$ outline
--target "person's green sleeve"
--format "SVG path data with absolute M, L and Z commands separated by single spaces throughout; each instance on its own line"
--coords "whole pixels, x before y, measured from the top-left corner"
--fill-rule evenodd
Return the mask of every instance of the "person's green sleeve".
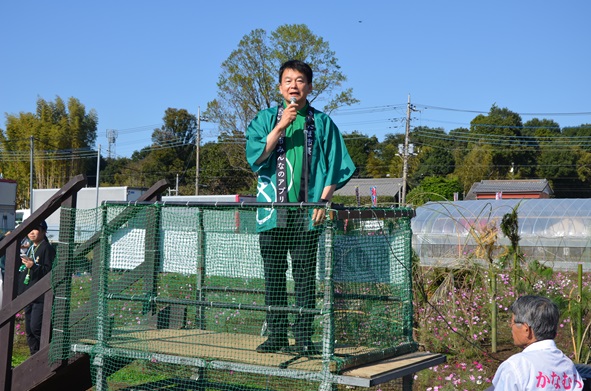
M 263 153 L 265 149 L 268 135 L 272 130 L 275 125 L 277 112 L 277 108 L 273 108 L 259 112 L 256 117 L 252 120 L 247 129 L 246 136 L 246 158 L 252 170 L 256 173 L 262 168 L 268 165 L 270 159 L 273 154 L 267 159 L 259 164 L 255 163 Z

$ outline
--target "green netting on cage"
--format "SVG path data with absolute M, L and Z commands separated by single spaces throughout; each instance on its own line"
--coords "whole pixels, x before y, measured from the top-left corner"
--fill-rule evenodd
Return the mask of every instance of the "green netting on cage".
M 167 385 L 183 383 L 186 390 L 198 384 L 205 389 L 233 389 L 238 384 L 244 389 L 317 389 L 319 384 L 333 384 L 340 373 L 349 368 L 414 351 L 418 348 L 412 338 L 411 236 L 410 217 L 380 217 L 379 212 L 364 218 L 344 218 L 327 210 L 331 217 L 322 226 L 312 227 L 310 221 L 313 209 L 276 207 L 278 228 L 257 233 L 257 208 L 244 206 L 174 205 L 157 203 L 141 205 L 107 204 L 88 210 L 62 208 L 57 262 L 53 274 L 53 332 L 50 357 L 54 361 L 68 358 L 76 354 L 90 354 L 96 389 L 177 389 Z

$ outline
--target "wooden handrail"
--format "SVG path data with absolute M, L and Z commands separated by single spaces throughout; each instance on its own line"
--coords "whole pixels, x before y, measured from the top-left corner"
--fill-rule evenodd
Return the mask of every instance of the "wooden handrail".
M 50 275 L 46 276 L 17 300 L 17 267 L 21 241 L 29 232 L 61 207 L 62 203 L 68 203 L 68 200 L 75 199 L 78 191 L 87 184 L 85 175 L 78 175 L 70 180 L 66 185 L 59 190 L 26 220 L 0 242 L 0 254 L 6 253 L 5 276 L 3 290 L 3 302 L 0 308 L 0 389 L 7 390 L 12 389 L 12 355 L 14 339 L 15 319 L 15 314 L 43 294 L 47 299 L 51 297 Z M 44 321 L 42 328 L 42 335 L 48 336 L 50 329 L 50 321 Z M 46 371 L 42 369 L 34 376 L 46 377 L 50 367 Z M 48 345 L 48 338 L 42 338 L 41 350 Z M 50 320 L 50 311 L 44 311 L 44 318 Z
M 51 330 L 51 304 L 53 297 L 51 286 L 52 271 L 45 276 L 33 286 L 17 298 L 17 283 L 18 260 L 21 240 L 36 226 L 50 216 L 61 207 L 76 208 L 76 195 L 86 184 L 86 179 L 84 175 L 78 175 L 70 180 L 66 185 L 59 190 L 26 220 L 0 242 L 0 254 L 6 254 L 6 270 L 4 284 L 3 302 L 0 308 L 0 390 L 11 390 L 30 389 L 30 385 L 37 384 L 52 375 L 61 366 L 67 365 L 68 361 L 49 365 L 49 338 Z M 11 368 L 15 326 L 15 315 L 35 299 L 44 294 L 46 303 L 44 308 L 41 344 L 40 350 L 15 369 Z M 138 201 L 156 201 L 161 200 L 161 194 L 170 184 L 165 180 L 161 180 L 155 184 L 140 197 Z M 95 235 L 77 249 L 78 255 L 83 248 L 88 254 L 96 245 L 101 235 Z M 21 366 L 26 373 L 30 374 L 26 381 L 12 378 L 13 374 L 17 372 Z M 42 362 L 48 365 L 38 365 Z M 29 370 L 34 366 L 34 370 Z

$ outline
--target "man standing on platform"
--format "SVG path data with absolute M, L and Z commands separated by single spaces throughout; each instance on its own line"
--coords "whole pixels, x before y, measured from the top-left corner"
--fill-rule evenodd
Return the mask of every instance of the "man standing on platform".
M 312 89 L 313 72 L 308 64 L 298 60 L 291 60 L 284 63 L 279 70 L 279 88 L 283 101 L 279 106 L 260 111 L 250 124 L 246 133 L 246 157 L 253 171 L 258 174 L 257 201 L 274 203 L 293 202 L 330 202 L 334 191 L 344 186 L 354 173 L 355 167 L 350 157 L 341 134 L 337 127 L 328 115 L 311 107 L 307 98 Z M 257 230 L 260 234 L 260 250 L 264 265 L 265 283 L 265 305 L 287 307 L 286 273 L 288 268 L 288 252 L 291 257 L 297 307 L 309 309 L 315 307 L 316 262 L 318 242 L 325 218 L 325 208 L 314 209 L 310 215 L 306 209 L 261 208 L 257 212 Z M 269 311 L 267 315 L 268 339 L 257 347 L 257 352 L 264 353 L 280 352 L 289 347 L 288 336 L 288 318 L 286 313 Z M 306 355 L 319 353 L 312 343 L 313 314 L 298 314 L 292 328 L 298 353 Z

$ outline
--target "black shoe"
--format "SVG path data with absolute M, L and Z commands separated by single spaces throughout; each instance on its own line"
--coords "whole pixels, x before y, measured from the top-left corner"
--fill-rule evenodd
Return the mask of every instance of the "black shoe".
M 308 356 L 321 355 L 322 351 L 315 345 L 310 341 L 308 340 L 309 341 L 302 342 L 298 342 L 296 345 L 296 352 L 301 355 L 304 356 Z
M 285 350 L 285 349 L 289 347 L 289 342 L 287 338 L 269 338 L 264 342 L 257 347 L 256 350 L 259 353 L 272 353 L 281 352 Z

